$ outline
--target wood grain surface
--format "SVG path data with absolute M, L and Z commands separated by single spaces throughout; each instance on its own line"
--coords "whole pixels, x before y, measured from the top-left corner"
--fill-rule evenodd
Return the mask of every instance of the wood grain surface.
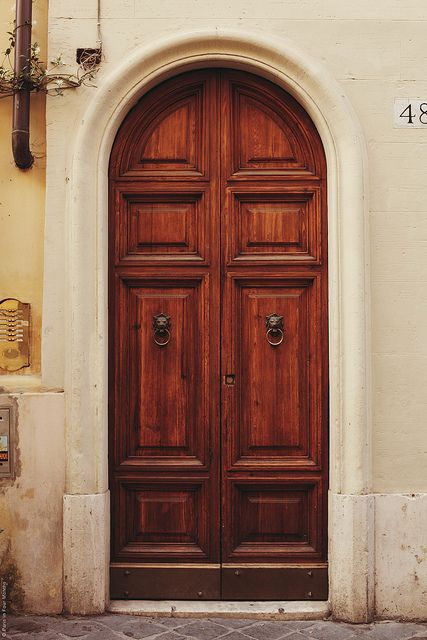
M 172 573 L 182 565 L 206 566 L 237 565 L 266 566 L 326 566 L 327 552 L 328 418 L 328 326 L 326 164 L 321 141 L 310 118 L 292 97 L 268 81 L 246 73 L 222 69 L 210 69 L 179 75 L 148 92 L 127 116 L 115 139 L 110 162 L 110 371 L 110 484 L 112 499 L 112 565 L 166 563 Z M 267 332 L 266 319 L 271 313 L 281 317 L 283 340 L 277 347 L 268 343 L 282 337 L 280 331 Z M 170 318 L 169 333 L 155 334 L 153 318 L 160 313 Z M 155 344 L 155 335 L 171 338 L 165 347 Z M 147 585 L 138 597 L 151 597 Z M 233 597 L 233 588 L 227 583 L 227 597 Z M 280 579 L 274 595 L 280 598 Z

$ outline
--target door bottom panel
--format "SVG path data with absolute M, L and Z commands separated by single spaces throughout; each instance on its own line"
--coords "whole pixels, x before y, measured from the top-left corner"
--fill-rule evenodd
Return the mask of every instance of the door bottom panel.
M 221 596 L 221 572 L 220 565 L 187 565 L 183 566 L 175 565 L 142 565 L 130 564 L 112 564 L 110 568 L 110 591 L 112 599 L 143 599 L 214 600 L 219 600 Z
M 290 566 L 270 565 L 258 566 L 229 564 L 225 566 L 215 565 L 156 565 L 112 564 L 110 572 L 111 592 L 111 599 L 222 600 L 326 600 L 328 596 L 328 570 L 326 564 Z
M 326 600 L 328 596 L 328 572 L 326 564 L 314 566 L 269 566 L 229 565 L 221 569 L 222 585 L 222 600 Z

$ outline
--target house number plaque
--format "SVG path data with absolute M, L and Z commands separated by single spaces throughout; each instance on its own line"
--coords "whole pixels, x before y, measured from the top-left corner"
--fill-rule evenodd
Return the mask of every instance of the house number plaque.
M 21 369 L 30 365 L 29 354 L 30 318 L 30 304 L 21 302 L 16 299 L 11 298 L 0 301 L 0 370 L 11 372 Z
M 423 128 L 427 129 L 427 99 L 407 98 L 396 98 L 394 102 L 394 128 Z

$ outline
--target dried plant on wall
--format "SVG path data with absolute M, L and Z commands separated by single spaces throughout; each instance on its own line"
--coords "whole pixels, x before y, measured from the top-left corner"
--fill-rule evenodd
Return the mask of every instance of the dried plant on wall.
M 4 53 L 4 57 L 0 69 L 0 98 L 10 96 L 23 89 L 36 92 L 42 92 L 52 95 L 60 95 L 66 90 L 76 88 L 83 85 L 88 86 L 94 86 L 93 82 L 101 61 L 101 49 L 83 49 L 79 51 L 79 63 L 75 73 L 68 73 L 64 72 L 67 67 L 59 56 L 51 60 L 48 69 L 40 58 L 40 48 L 37 42 L 31 45 L 31 55 L 23 72 L 19 74 L 15 74 L 12 58 L 16 43 L 15 31 L 9 32 L 9 44 Z

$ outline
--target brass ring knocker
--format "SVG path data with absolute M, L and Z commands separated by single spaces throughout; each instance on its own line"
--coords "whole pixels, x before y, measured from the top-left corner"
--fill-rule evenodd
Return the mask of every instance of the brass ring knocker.
M 274 347 L 278 346 L 283 343 L 284 337 L 283 316 L 280 316 L 274 313 L 266 316 L 266 325 L 267 329 L 266 336 L 267 341 L 270 345 Z
M 276 329 L 270 328 L 269 330 L 268 328 L 266 335 L 268 343 L 273 346 L 278 346 L 283 342 L 284 338 L 284 333 L 282 329 Z M 276 335 L 279 334 L 279 340 L 275 342 L 271 338 Z
M 163 313 L 153 316 L 154 343 L 160 347 L 164 347 L 170 342 L 171 336 L 170 330 L 171 324 L 170 317 Z
M 154 339 L 155 344 L 162 347 L 162 346 L 166 346 L 169 343 L 170 339 L 170 331 L 167 329 L 166 329 L 160 334 L 159 332 L 159 335 L 165 336 L 166 340 L 162 342 L 157 339 L 155 334 Z

